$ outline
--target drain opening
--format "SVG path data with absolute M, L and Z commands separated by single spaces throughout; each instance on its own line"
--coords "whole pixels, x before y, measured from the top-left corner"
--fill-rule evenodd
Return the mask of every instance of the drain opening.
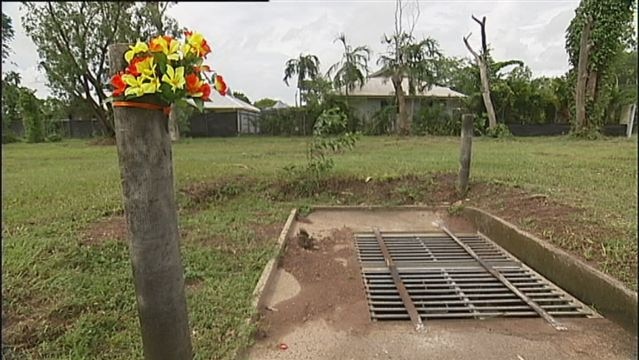
M 396 268 L 400 279 L 421 319 L 487 318 L 492 317 L 536 317 L 540 315 L 510 289 L 483 267 L 451 237 L 441 233 L 406 234 L 385 232 L 381 235 L 392 262 Z M 597 317 L 593 311 L 523 264 L 483 236 L 464 234 L 456 237 L 469 247 L 486 263 L 504 277 L 522 293 L 553 317 Z M 365 285 L 372 320 L 409 320 L 410 318 L 374 233 L 356 233 L 356 245 Z

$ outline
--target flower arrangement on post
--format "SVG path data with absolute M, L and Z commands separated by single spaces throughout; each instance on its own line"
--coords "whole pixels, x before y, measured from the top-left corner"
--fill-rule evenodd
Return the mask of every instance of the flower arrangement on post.
M 139 41 L 126 52 L 124 57 L 128 65 L 125 70 L 118 73 L 112 77 L 111 82 L 113 89 L 112 97 L 114 106 L 126 106 L 153 109 L 163 109 L 158 105 L 127 101 L 132 99 L 150 96 L 154 96 L 162 102 L 168 105 L 191 98 L 201 112 L 205 101 L 210 101 L 211 88 L 226 96 L 227 88 L 222 76 L 212 71 L 209 66 L 203 64 L 205 58 L 212 50 L 201 33 L 185 31 L 185 37 L 183 42 L 166 35 L 153 38 L 147 43 Z M 204 73 L 212 73 L 208 77 Z

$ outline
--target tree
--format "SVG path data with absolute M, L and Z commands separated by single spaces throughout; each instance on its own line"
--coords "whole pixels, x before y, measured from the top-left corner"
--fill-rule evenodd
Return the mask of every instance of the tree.
M 26 90 L 28 91 L 21 91 L 18 100 L 18 106 L 23 118 L 24 123 L 25 135 L 27 142 L 32 143 L 44 142 L 45 132 L 39 100 L 35 96 L 33 91 Z
M 9 44 L 10 41 L 13 40 L 15 33 L 12 25 L 12 21 L 10 17 L 3 13 L 2 14 L 2 63 L 4 64 L 5 60 L 10 56 L 11 50 Z
M 253 105 L 261 109 L 269 108 L 270 107 L 274 106 L 277 102 L 278 101 L 273 99 L 267 98 L 262 98 L 264 99 L 257 100 Z
M 578 135 L 586 135 L 597 129 L 603 122 L 614 80 L 610 73 L 611 64 L 624 48 L 633 44 L 633 13 L 636 6 L 634 0 L 582 0 L 576 10 L 575 16 L 569 25 L 566 32 L 566 47 L 572 67 L 571 71 L 576 77 L 575 92 L 575 116 L 573 122 L 573 130 Z
M 468 40 L 471 34 L 463 38 L 464 43 L 473 56 L 479 68 L 480 72 L 481 85 L 483 102 L 487 111 L 489 123 L 489 128 L 493 129 L 497 126 L 497 122 L 495 113 L 490 94 L 490 84 L 488 74 L 488 69 L 489 57 L 486 39 L 485 27 L 486 17 L 484 16 L 480 22 L 476 17 L 472 16 L 472 19 L 480 25 L 482 41 L 482 50 L 479 54 L 469 45 Z
M 4 143 L 14 141 L 16 140 L 16 134 L 13 134 L 10 129 L 11 125 L 21 121 L 19 106 L 20 93 L 23 91 L 20 84 L 21 80 L 20 74 L 12 71 L 6 74 L 2 80 L 2 101 L 1 105 L 2 115 L 2 142 Z
M 297 59 L 289 59 L 285 65 L 284 76 L 283 80 L 288 87 L 289 85 L 289 81 L 297 74 L 297 83 L 299 103 L 300 107 L 304 101 L 305 103 L 305 96 L 306 90 L 305 85 L 305 81 L 315 79 L 319 73 L 320 62 L 317 56 L 311 54 L 305 55 L 301 54 Z
M 22 19 L 26 31 L 37 47 L 41 61 L 40 65 L 44 70 L 47 77 L 47 83 L 56 96 L 69 100 L 78 99 L 87 104 L 110 136 L 114 136 L 112 113 L 111 105 L 107 101 L 106 89 L 109 79 L 108 74 L 107 51 L 108 46 L 115 43 L 130 43 L 149 35 L 158 19 L 151 16 L 156 6 L 161 17 L 167 8 L 159 3 L 105 2 L 49 2 L 45 3 L 25 2 L 26 11 Z M 162 25 L 166 31 L 167 25 Z
M 233 97 L 234 97 L 243 101 L 249 104 L 251 104 L 251 103 L 247 96 L 241 92 L 235 91 L 232 92 Z
M 416 7 L 414 11 L 410 12 L 411 18 L 405 22 L 404 15 L 406 10 L 411 10 L 401 0 L 397 0 L 395 12 L 395 32 L 390 36 L 385 35 L 382 43 L 387 45 L 387 52 L 381 55 L 377 62 L 382 65 L 382 69 L 376 74 L 390 78 L 394 88 L 398 111 L 398 119 L 399 127 L 398 131 L 402 136 L 411 133 L 412 113 L 410 117 L 406 104 L 406 95 L 402 83 L 404 79 L 408 79 L 408 93 L 414 95 L 417 89 L 421 91 L 434 83 L 437 76 L 436 68 L 438 64 L 436 60 L 441 54 L 436 41 L 428 37 L 418 42 L 413 35 L 413 31 L 420 14 L 418 3 L 414 3 Z M 404 30 L 404 25 L 408 26 L 408 30 Z
M 368 66 L 371 50 L 366 46 L 359 46 L 354 48 L 347 42 L 345 34 L 342 33 L 334 40 L 342 42 L 343 50 L 342 58 L 328 69 L 327 76 L 333 77 L 333 83 L 336 88 L 344 88 L 347 102 L 349 91 L 353 91 L 358 84 L 360 88 L 364 85 L 369 72 Z

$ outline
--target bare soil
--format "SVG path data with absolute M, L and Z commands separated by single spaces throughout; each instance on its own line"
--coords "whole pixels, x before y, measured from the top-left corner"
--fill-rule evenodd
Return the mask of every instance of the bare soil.
M 111 216 L 102 218 L 88 227 L 82 234 L 82 243 L 86 245 L 98 245 L 108 240 L 126 241 L 128 234 L 126 220 L 124 216 Z
M 276 310 L 265 310 L 260 321 L 260 333 L 262 337 L 276 338 L 305 322 L 322 319 L 339 329 L 347 331 L 362 331 L 369 323 L 369 317 L 364 286 L 362 280 L 359 265 L 352 245 L 353 235 L 349 228 L 335 229 L 329 236 L 315 240 L 316 250 L 308 250 L 299 245 L 296 236 L 289 239 L 285 253 L 279 266 L 294 276 L 301 285 L 301 291 L 294 297 L 273 306 Z

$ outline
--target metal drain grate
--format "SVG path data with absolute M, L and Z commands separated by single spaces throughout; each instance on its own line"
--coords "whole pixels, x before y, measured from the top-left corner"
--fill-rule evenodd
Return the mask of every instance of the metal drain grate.
M 526 317 L 540 315 L 485 268 L 447 234 L 437 233 L 414 234 L 385 232 L 382 236 L 391 260 L 421 319 L 448 318 Z M 521 292 L 552 316 L 595 317 L 599 315 L 517 260 L 494 243 L 480 235 L 461 234 L 456 236 L 461 242 L 468 246 L 486 263 L 503 276 Z M 374 233 L 356 233 L 356 245 L 366 288 L 370 312 L 373 320 L 408 320 L 409 316 L 392 277 L 379 244 Z

